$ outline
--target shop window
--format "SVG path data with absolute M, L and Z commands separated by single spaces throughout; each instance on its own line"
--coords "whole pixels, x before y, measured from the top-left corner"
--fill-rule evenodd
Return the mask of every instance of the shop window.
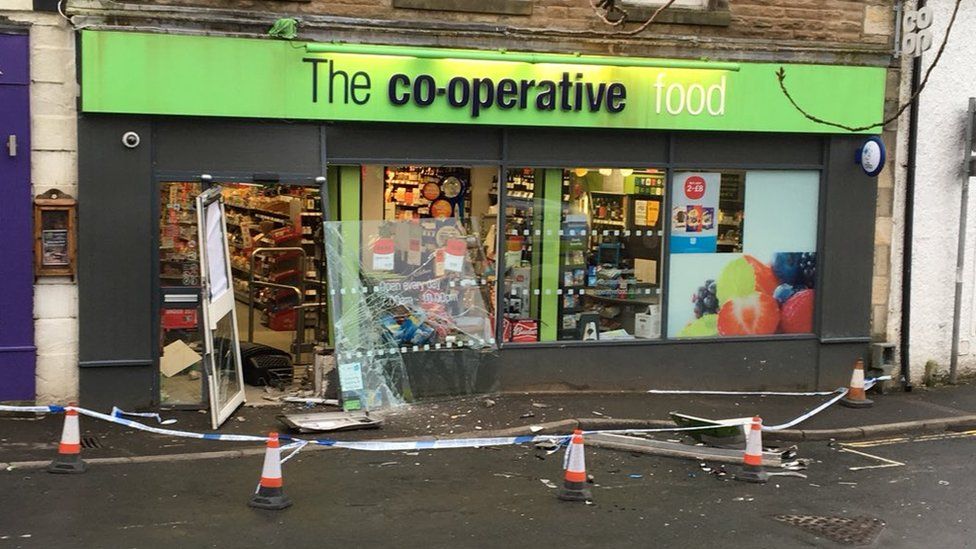
M 670 238 L 670 265 L 667 332 L 670 337 L 717 337 L 812 333 L 816 290 L 819 173 L 814 171 L 678 172 L 673 175 Z
M 494 284 L 497 205 L 489 195 L 497 180 L 498 167 L 390 165 L 364 165 L 362 169 L 362 219 L 346 219 L 326 226 L 333 241 L 331 252 L 340 268 L 335 274 L 340 298 L 346 292 L 336 319 L 346 335 L 355 333 L 350 323 L 365 314 L 375 317 L 384 328 L 376 341 L 397 349 L 431 349 L 490 346 L 494 344 Z M 356 332 L 355 337 L 347 338 L 346 345 L 353 348 L 367 344 L 364 333 Z M 362 293 L 372 297 L 365 301 L 351 297 Z M 360 248 L 356 248 L 352 239 L 359 240 Z
M 663 219 L 664 173 L 649 169 L 520 169 L 508 170 L 502 190 L 505 194 L 504 306 L 503 341 L 520 343 L 566 341 L 594 341 L 652 339 L 660 337 L 660 265 Z
M 731 15 L 729 5 L 729 0 L 677 0 L 658 15 L 654 22 L 662 24 L 678 24 L 720 26 L 728 26 L 731 22 Z M 616 5 L 626 12 L 628 21 L 636 24 L 647 20 L 662 6 L 666 4 L 666 0 L 618 0 Z

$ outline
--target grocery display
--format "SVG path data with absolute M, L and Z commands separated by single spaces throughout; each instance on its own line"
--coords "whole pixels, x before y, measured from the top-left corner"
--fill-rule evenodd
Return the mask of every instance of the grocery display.
M 295 308 L 300 304 L 314 304 L 324 302 L 324 249 L 322 243 L 320 196 L 317 188 L 241 183 L 223 183 L 220 188 L 223 196 L 235 296 L 239 303 L 247 305 L 250 280 L 292 286 L 298 291 L 277 288 L 255 288 L 254 303 L 263 327 L 273 331 L 286 332 L 296 330 L 298 310 L 304 310 L 306 327 L 313 330 L 316 336 L 325 338 L 328 330 L 325 307 L 308 306 L 302 309 Z M 199 183 L 167 182 L 161 186 L 160 249 L 160 276 L 162 286 L 199 286 L 200 282 L 197 248 L 197 222 L 193 201 L 200 191 Z M 251 270 L 252 254 L 254 262 L 253 274 Z M 287 248 L 283 253 L 275 250 Z
M 469 188 L 470 170 L 465 168 L 454 168 L 411 166 L 384 167 L 384 213 L 383 218 L 389 220 L 457 217 L 464 220 L 470 215 L 471 207 Z
M 638 337 L 660 337 L 660 263 L 663 220 L 660 214 L 664 196 L 664 173 L 656 170 L 592 170 L 581 168 L 570 170 L 542 170 L 522 168 L 507 170 L 505 209 L 506 278 L 504 302 L 507 321 L 529 323 L 536 327 L 554 326 L 552 337 L 559 340 L 598 339 L 603 335 L 607 337 L 635 337 L 637 324 L 642 315 L 654 316 L 654 325 L 646 324 Z M 504 333 L 503 341 L 515 341 L 513 331 Z M 581 328 L 581 315 L 588 315 L 588 327 Z M 546 294 L 556 293 L 555 303 L 546 299 Z M 542 329 L 532 332 L 542 338 Z

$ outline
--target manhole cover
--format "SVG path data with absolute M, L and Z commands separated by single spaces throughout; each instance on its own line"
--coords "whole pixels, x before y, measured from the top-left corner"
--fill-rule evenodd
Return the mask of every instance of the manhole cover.
M 814 534 L 844 545 L 870 545 L 876 540 L 885 526 L 885 522 L 877 518 L 866 516 L 843 517 L 833 516 L 793 515 L 777 515 L 773 517 L 778 521 L 798 527 Z
M 100 442 L 95 436 L 84 436 L 81 440 L 81 447 L 88 449 L 103 448 Z

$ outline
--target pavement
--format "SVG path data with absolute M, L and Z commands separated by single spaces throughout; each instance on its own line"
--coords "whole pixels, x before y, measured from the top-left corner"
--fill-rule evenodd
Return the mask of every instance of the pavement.
M 383 414 L 384 423 L 381 429 L 320 434 L 316 436 L 344 440 L 390 439 L 528 434 L 543 426 L 541 433 L 564 434 L 582 423 L 585 429 L 649 427 L 670 424 L 667 412 L 676 411 L 707 418 L 732 418 L 760 415 L 767 426 L 793 420 L 831 397 L 674 395 L 639 393 L 515 393 L 425 401 Z M 834 405 L 791 430 L 795 436 L 779 436 L 781 440 L 852 439 L 912 432 L 936 432 L 954 429 L 976 428 L 976 383 L 878 395 L 869 393 L 876 405 L 867 409 L 850 409 Z M 261 452 L 255 443 L 219 442 L 148 434 L 113 424 L 81 417 L 82 437 L 89 439 L 84 450 L 85 457 L 138 459 L 148 456 L 187 454 L 181 460 L 194 454 L 244 450 Z M 0 464 L 49 460 L 57 447 L 63 420 L 60 414 L 24 417 L 0 414 Z M 323 405 L 308 409 L 296 405 L 243 407 L 217 432 L 262 435 L 272 430 L 288 432 L 276 417 L 284 413 L 337 410 Z M 210 432 L 209 415 L 196 411 L 163 412 L 164 417 L 178 420 L 167 428 L 197 432 Z M 887 431 L 862 429 L 879 425 L 895 427 Z M 856 436 L 844 436 L 853 429 Z

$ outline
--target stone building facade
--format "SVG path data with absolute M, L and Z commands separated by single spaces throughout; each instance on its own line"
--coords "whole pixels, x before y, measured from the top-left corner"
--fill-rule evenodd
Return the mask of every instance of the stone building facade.
M 67 18 L 56 12 L 35 13 L 29 0 L 0 1 L 0 17 L 32 24 L 33 71 L 34 194 L 55 186 L 75 195 L 77 181 L 75 28 L 143 30 L 147 32 L 204 33 L 260 37 L 280 18 L 296 18 L 300 40 L 558 52 L 694 59 L 771 61 L 888 67 L 889 72 L 887 96 L 890 107 L 897 103 L 902 68 L 892 55 L 896 0 L 679 0 L 642 33 L 630 33 L 662 3 L 649 0 L 621 0 L 616 3 L 628 14 L 626 24 L 610 25 L 595 12 L 588 0 L 183 0 L 145 1 L 69 0 L 59 3 Z M 35 298 L 38 401 L 51 402 L 72 398 L 77 392 L 77 292 L 71 280 L 38 283 Z M 891 273 L 894 177 L 888 169 L 878 179 L 876 257 L 872 317 L 875 339 L 891 338 Z M 894 144 L 896 124 L 891 124 L 882 135 L 887 143 Z M 896 166 L 900 159 L 891 157 L 889 166 Z
M 75 70 L 75 32 L 68 20 L 56 11 L 35 11 L 32 0 L 2 0 L 0 4 L 0 20 L 9 25 L 25 27 L 29 34 L 30 48 L 31 162 L 32 194 L 37 195 L 55 188 L 77 197 L 77 103 L 78 88 Z M 65 402 L 77 397 L 78 357 L 77 285 L 69 278 L 40 278 L 34 286 L 34 334 L 37 357 L 36 364 L 36 398 L 38 402 Z

